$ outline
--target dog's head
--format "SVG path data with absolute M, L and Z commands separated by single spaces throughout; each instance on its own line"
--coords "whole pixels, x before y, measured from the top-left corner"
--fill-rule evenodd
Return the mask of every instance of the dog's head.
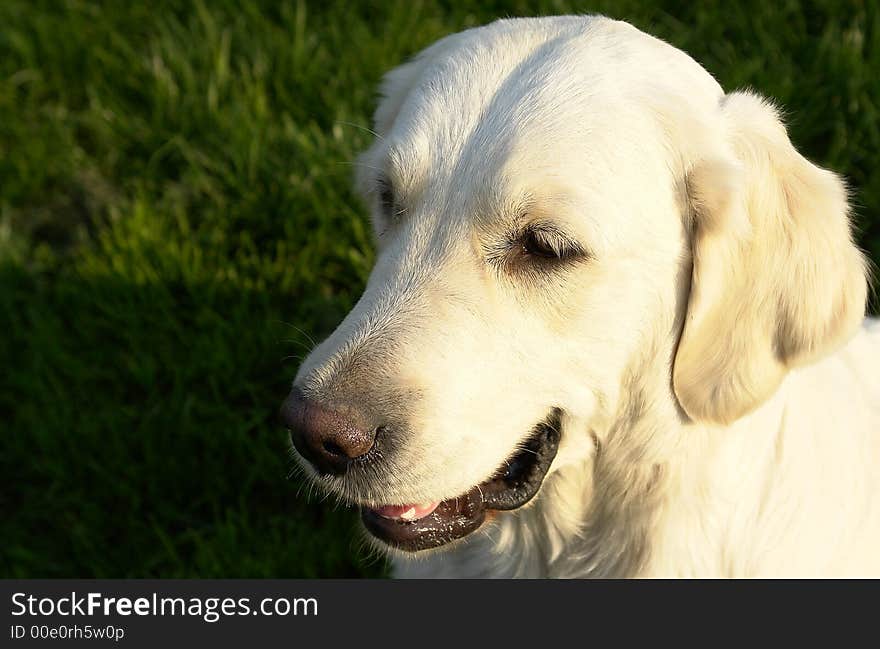
M 750 93 L 725 95 L 714 79 L 684 53 L 625 24 L 595 16 L 502 21 L 443 39 L 386 77 L 375 118 L 376 142 L 360 159 L 358 184 L 371 208 L 379 256 L 363 295 L 338 329 L 305 360 L 282 410 L 305 468 L 329 490 L 361 506 L 367 529 L 394 548 L 417 550 L 443 545 L 480 527 L 488 511 L 518 508 L 536 495 L 547 472 L 588 457 L 614 419 L 658 407 L 680 421 L 727 423 L 754 409 L 776 389 L 788 368 L 816 357 L 844 341 L 862 317 L 866 290 L 863 258 L 851 242 L 844 188 L 836 176 L 809 163 L 794 150 L 773 108 Z M 649 382 L 655 391 L 635 395 L 633 386 Z

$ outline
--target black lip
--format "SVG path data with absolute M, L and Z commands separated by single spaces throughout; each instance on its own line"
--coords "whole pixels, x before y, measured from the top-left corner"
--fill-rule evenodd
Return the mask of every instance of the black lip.
M 482 525 L 488 511 L 516 509 L 528 503 L 538 492 L 557 452 L 561 435 L 560 426 L 561 412 L 556 408 L 547 419 L 536 426 L 533 433 L 524 444 L 491 478 L 458 497 L 441 502 L 431 514 L 415 521 L 407 521 L 384 518 L 370 508 L 361 508 L 362 521 L 370 533 L 396 549 L 412 552 L 439 547 L 470 534 Z
M 366 508 L 361 509 L 362 521 L 369 532 L 386 543 L 398 549 L 411 552 L 439 547 L 476 530 L 485 520 L 486 508 L 477 489 L 472 489 L 462 496 L 441 502 L 431 514 L 423 518 L 409 522 L 384 518 L 373 510 Z

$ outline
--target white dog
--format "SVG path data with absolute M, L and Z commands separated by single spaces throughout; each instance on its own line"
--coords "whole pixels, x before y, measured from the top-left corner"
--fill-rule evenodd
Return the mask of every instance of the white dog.
M 371 206 L 379 255 L 364 294 L 340 327 L 305 360 L 282 411 L 307 472 L 326 489 L 360 508 L 366 529 L 393 557 L 397 576 L 594 577 L 880 575 L 880 324 L 865 320 L 867 262 L 852 242 L 844 183 L 808 161 L 794 149 L 774 107 L 751 92 L 727 93 L 688 55 L 621 22 L 594 16 L 504 20 L 444 38 L 386 76 L 375 120 L 376 142 L 361 158 L 359 183 Z

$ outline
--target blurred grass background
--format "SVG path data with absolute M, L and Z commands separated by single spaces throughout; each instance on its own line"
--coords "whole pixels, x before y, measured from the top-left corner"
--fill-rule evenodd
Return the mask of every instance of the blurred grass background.
M 861 245 L 880 261 L 880 13 L 876 2 L 503 1 L 487 2 L 98 2 L 82 0 L 3 0 L 0 4 L 0 418 L 3 423 L 0 472 L 0 577 L 294 577 L 382 575 L 386 567 L 360 550 L 353 512 L 297 496 L 284 432 L 274 418 L 302 355 L 337 323 L 360 293 L 373 257 L 364 210 L 348 191 L 352 156 L 370 142 L 367 127 L 380 74 L 444 34 L 507 16 L 597 11 L 622 18 L 687 50 L 729 89 L 751 85 L 786 106 L 793 140 L 809 157 L 846 175 L 853 187 Z

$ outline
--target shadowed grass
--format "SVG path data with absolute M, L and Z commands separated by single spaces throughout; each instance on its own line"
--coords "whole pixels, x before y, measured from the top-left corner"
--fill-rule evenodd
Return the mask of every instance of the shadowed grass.
M 846 175 L 853 187 L 862 246 L 880 261 L 880 14 L 875 3 L 507 2 L 190 2 L 119 3 L 7 0 L 0 4 L 0 255 L 0 414 L 5 425 L 0 463 L 0 568 L 3 576 L 268 576 L 287 577 L 381 575 L 385 564 L 360 550 L 353 513 L 301 495 L 275 414 L 302 355 L 341 318 L 359 294 L 372 262 L 369 227 L 349 188 L 352 156 L 371 141 L 367 127 L 380 74 L 443 35 L 502 16 L 598 11 L 626 19 L 688 51 L 729 88 L 752 86 L 786 106 L 793 140 L 809 157 Z

